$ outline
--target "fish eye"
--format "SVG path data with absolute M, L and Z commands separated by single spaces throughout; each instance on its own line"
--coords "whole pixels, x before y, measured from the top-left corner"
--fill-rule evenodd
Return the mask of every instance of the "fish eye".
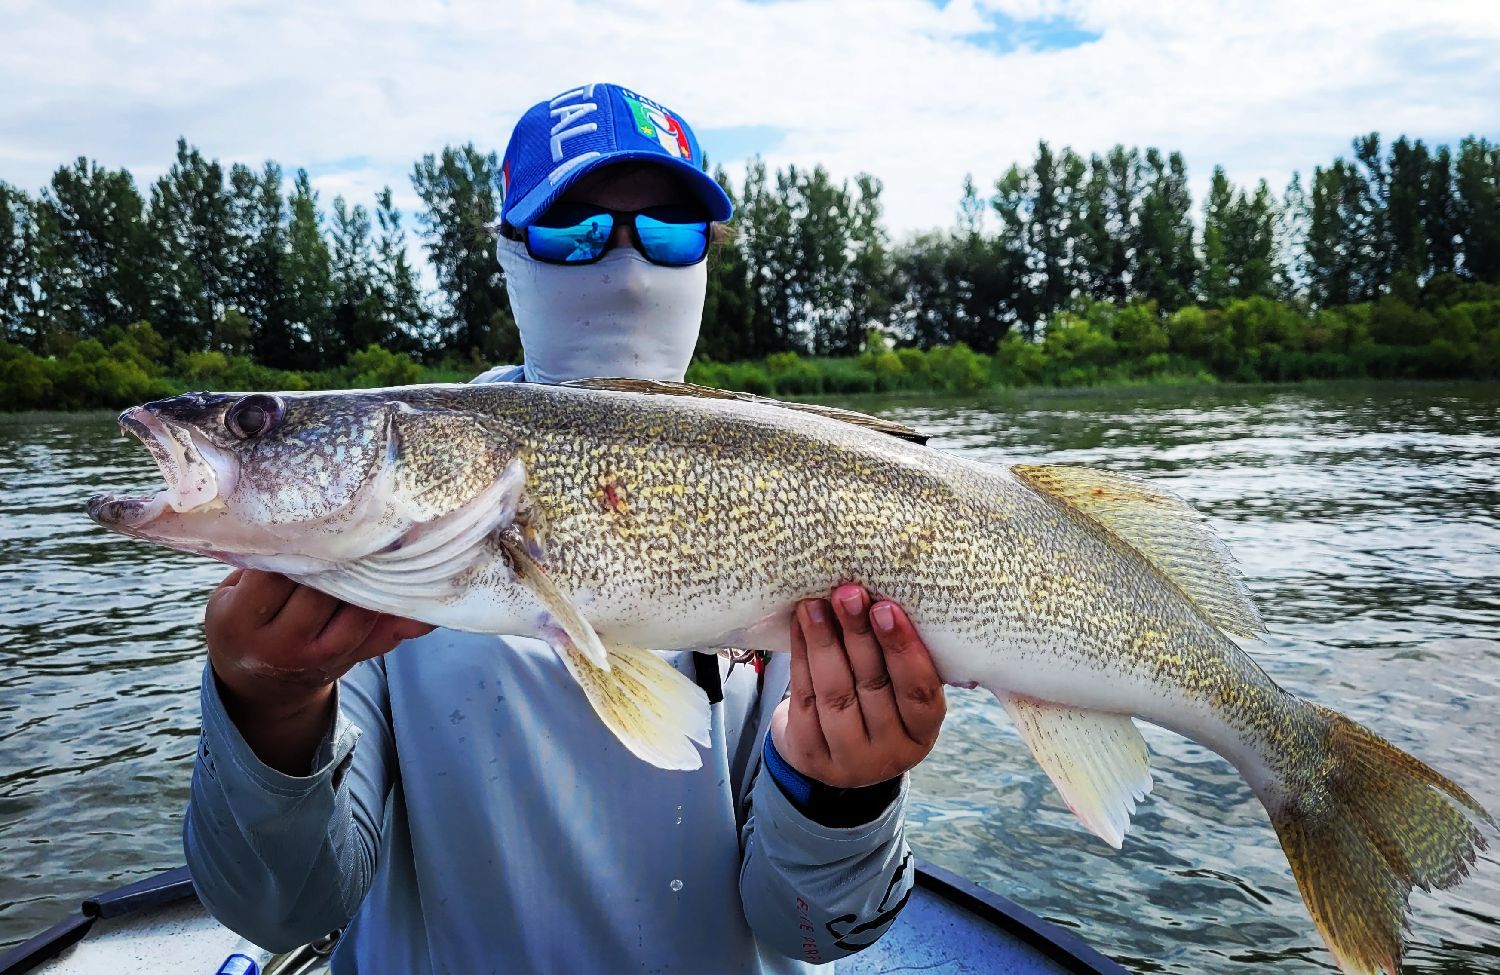
M 225 425 L 229 432 L 239 439 L 249 439 L 265 433 L 274 428 L 282 419 L 284 408 L 280 398 L 267 394 L 253 394 L 240 399 L 225 414 Z

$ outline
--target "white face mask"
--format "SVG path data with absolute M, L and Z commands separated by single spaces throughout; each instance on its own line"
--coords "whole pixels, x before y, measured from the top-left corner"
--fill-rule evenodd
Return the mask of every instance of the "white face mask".
M 686 267 L 665 267 L 651 264 L 633 248 L 617 246 L 596 263 L 571 267 L 538 262 L 527 253 L 524 242 L 498 238 L 498 252 L 512 309 L 525 353 L 526 380 L 549 384 L 584 378 L 619 377 L 681 382 L 697 342 L 706 294 L 707 261 Z

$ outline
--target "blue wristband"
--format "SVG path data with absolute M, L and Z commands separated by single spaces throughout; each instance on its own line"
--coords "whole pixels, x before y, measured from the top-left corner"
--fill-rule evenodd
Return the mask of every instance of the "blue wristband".
M 775 748 L 770 731 L 764 737 L 763 758 L 765 766 L 774 780 L 799 809 L 805 810 L 812 797 L 814 783 L 790 766 Z

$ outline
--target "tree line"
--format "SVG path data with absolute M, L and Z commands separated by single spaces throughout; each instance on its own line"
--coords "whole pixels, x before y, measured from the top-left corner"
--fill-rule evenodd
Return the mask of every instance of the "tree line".
M 736 205 L 735 238 L 712 255 L 699 364 L 756 360 L 785 378 L 789 352 L 817 358 L 863 356 L 872 376 L 881 354 L 965 346 L 1004 381 L 1086 382 L 1164 369 L 1246 379 L 1306 374 L 1487 375 L 1500 369 L 1500 146 L 1471 136 L 1452 149 L 1402 137 L 1387 146 L 1373 133 L 1353 140 L 1350 152 L 1275 194 L 1266 183 L 1239 188 L 1216 166 L 1202 207 L 1195 208 L 1181 154 L 1120 146 L 1088 157 L 1041 142 L 1031 163 L 1014 165 L 988 188 L 965 179 L 952 226 L 894 242 L 883 223 L 880 180 L 866 174 L 837 181 L 821 167 L 771 170 L 756 158 L 738 184 L 717 173 Z M 170 387 L 171 377 L 212 381 L 234 363 L 282 372 L 238 378 L 291 381 L 295 371 L 333 382 L 406 371 L 390 361 L 444 362 L 453 373 L 520 355 L 491 233 L 499 202 L 497 156 L 466 145 L 426 156 L 412 167 L 411 182 L 422 205 L 412 224 L 383 189 L 370 203 L 320 199 L 305 170 L 288 176 L 278 164 L 223 166 L 180 139 L 172 166 L 142 192 L 129 172 L 81 158 L 59 169 L 35 196 L 0 181 L 0 378 L 18 387 L 56 386 L 105 369 Z M 428 295 L 407 253 L 408 234 L 418 233 L 438 287 Z M 890 359 L 878 388 L 900 385 Z M 80 365 L 68 380 L 58 370 L 71 359 Z

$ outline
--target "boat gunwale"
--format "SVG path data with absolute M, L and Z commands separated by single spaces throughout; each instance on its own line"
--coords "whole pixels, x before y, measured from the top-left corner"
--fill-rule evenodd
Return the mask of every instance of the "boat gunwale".
M 915 884 L 1012 936 L 1050 960 L 1062 964 L 1078 975 L 1129 975 L 1122 966 L 1093 949 L 1076 936 L 994 892 L 941 867 L 920 860 L 915 863 Z M 0 955 L 0 975 L 22 975 L 53 959 L 86 937 L 97 920 L 115 918 L 166 906 L 197 895 L 185 865 L 85 899 L 78 912 Z

